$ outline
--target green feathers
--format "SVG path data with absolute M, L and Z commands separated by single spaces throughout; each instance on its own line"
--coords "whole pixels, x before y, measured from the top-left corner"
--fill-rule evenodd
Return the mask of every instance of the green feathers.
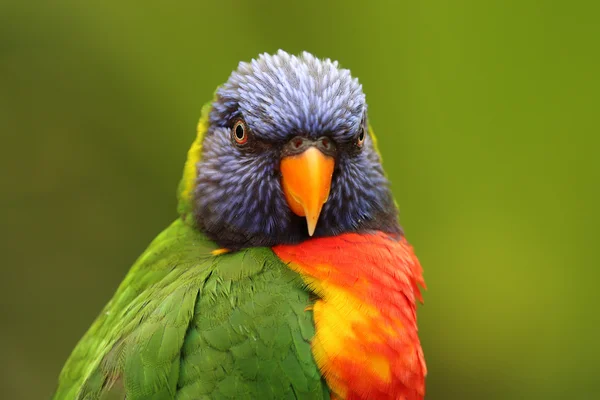
M 315 398 L 322 393 L 320 373 L 312 360 L 309 342 L 314 332 L 311 315 L 303 310 L 309 301 L 298 276 L 286 268 L 269 249 L 257 248 L 219 256 L 196 307 L 196 314 L 192 321 L 182 352 L 184 359 L 179 383 L 181 387 L 178 397 L 184 399 L 196 399 L 200 394 L 212 398 L 276 399 L 301 397 Z
M 55 399 L 123 399 L 126 394 L 126 399 L 237 399 L 328 398 L 327 391 L 312 357 L 309 342 L 314 333 L 312 314 L 304 310 L 310 301 L 299 277 L 291 271 L 267 248 L 254 248 L 219 256 L 210 255 L 217 247 L 194 229 L 179 219 L 158 236 L 135 264 L 109 303 L 72 353 L 61 374 Z

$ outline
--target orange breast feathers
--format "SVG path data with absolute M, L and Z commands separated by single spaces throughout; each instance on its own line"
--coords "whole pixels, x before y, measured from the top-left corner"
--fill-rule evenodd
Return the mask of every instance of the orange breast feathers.
M 298 245 L 284 245 L 273 247 L 274 252 L 294 270 L 299 273 L 307 284 L 319 297 L 313 307 L 316 332 L 312 342 L 312 351 L 316 362 L 329 385 L 333 399 L 420 399 L 424 398 L 426 367 L 417 331 L 416 314 L 416 299 L 422 301 L 419 285 L 425 287 L 420 264 L 411 247 L 404 238 L 394 239 L 383 233 L 363 234 L 350 233 L 332 237 L 311 239 Z

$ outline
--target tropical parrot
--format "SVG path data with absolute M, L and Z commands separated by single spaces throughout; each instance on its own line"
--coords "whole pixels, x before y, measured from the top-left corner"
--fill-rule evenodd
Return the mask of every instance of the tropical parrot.
M 358 80 L 332 60 L 317 58 L 306 52 L 296 57 L 281 50 L 274 55 L 263 54 L 248 63 L 243 62 L 217 90 L 212 101 L 202 109 L 196 137 L 188 153 L 178 191 L 178 219 L 156 237 L 132 267 L 114 295 L 70 355 L 60 375 L 54 399 L 420 399 L 424 398 L 426 367 L 417 331 L 416 304 L 424 283 L 420 265 L 399 224 L 397 208 L 378 153 L 376 139 L 368 122 L 365 96 Z

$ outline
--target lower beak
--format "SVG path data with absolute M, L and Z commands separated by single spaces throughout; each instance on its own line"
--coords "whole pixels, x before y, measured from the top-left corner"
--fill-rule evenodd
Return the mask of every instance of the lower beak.
M 282 175 L 282 186 L 289 208 L 297 215 L 306 217 L 308 232 L 311 237 L 314 233 L 320 213 L 324 204 L 328 199 L 333 171 L 335 163 L 334 158 L 326 155 L 315 147 L 310 147 L 300 154 L 288 156 L 282 158 L 280 167 Z

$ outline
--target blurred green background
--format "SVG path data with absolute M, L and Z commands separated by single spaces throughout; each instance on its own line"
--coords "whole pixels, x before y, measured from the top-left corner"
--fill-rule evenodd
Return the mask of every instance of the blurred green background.
M 586 3 L 538 1 L 413 1 L 368 3 L 359 1 L 269 3 L 265 1 L 175 2 L 149 1 L 132 4 L 102 1 L 0 1 L 0 251 L 3 259 L 0 283 L 0 397 L 6 399 L 47 399 L 67 355 L 117 287 L 129 267 L 153 237 L 176 217 L 174 194 L 201 107 L 240 61 L 281 48 L 294 53 L 305 50 L 338 60 L 362 81 L 369 104 L 370 118 L 379 137 L 387 170 L 400 206 L 402 223 L 422 262 L 429 289 L 419 313 L 420 329 L 429 370 L 428 399 L 600 399 L 598 381 L 600 305 L 597 240 L 600 131 L 597 123 L 599 103 L 598 9 Z

